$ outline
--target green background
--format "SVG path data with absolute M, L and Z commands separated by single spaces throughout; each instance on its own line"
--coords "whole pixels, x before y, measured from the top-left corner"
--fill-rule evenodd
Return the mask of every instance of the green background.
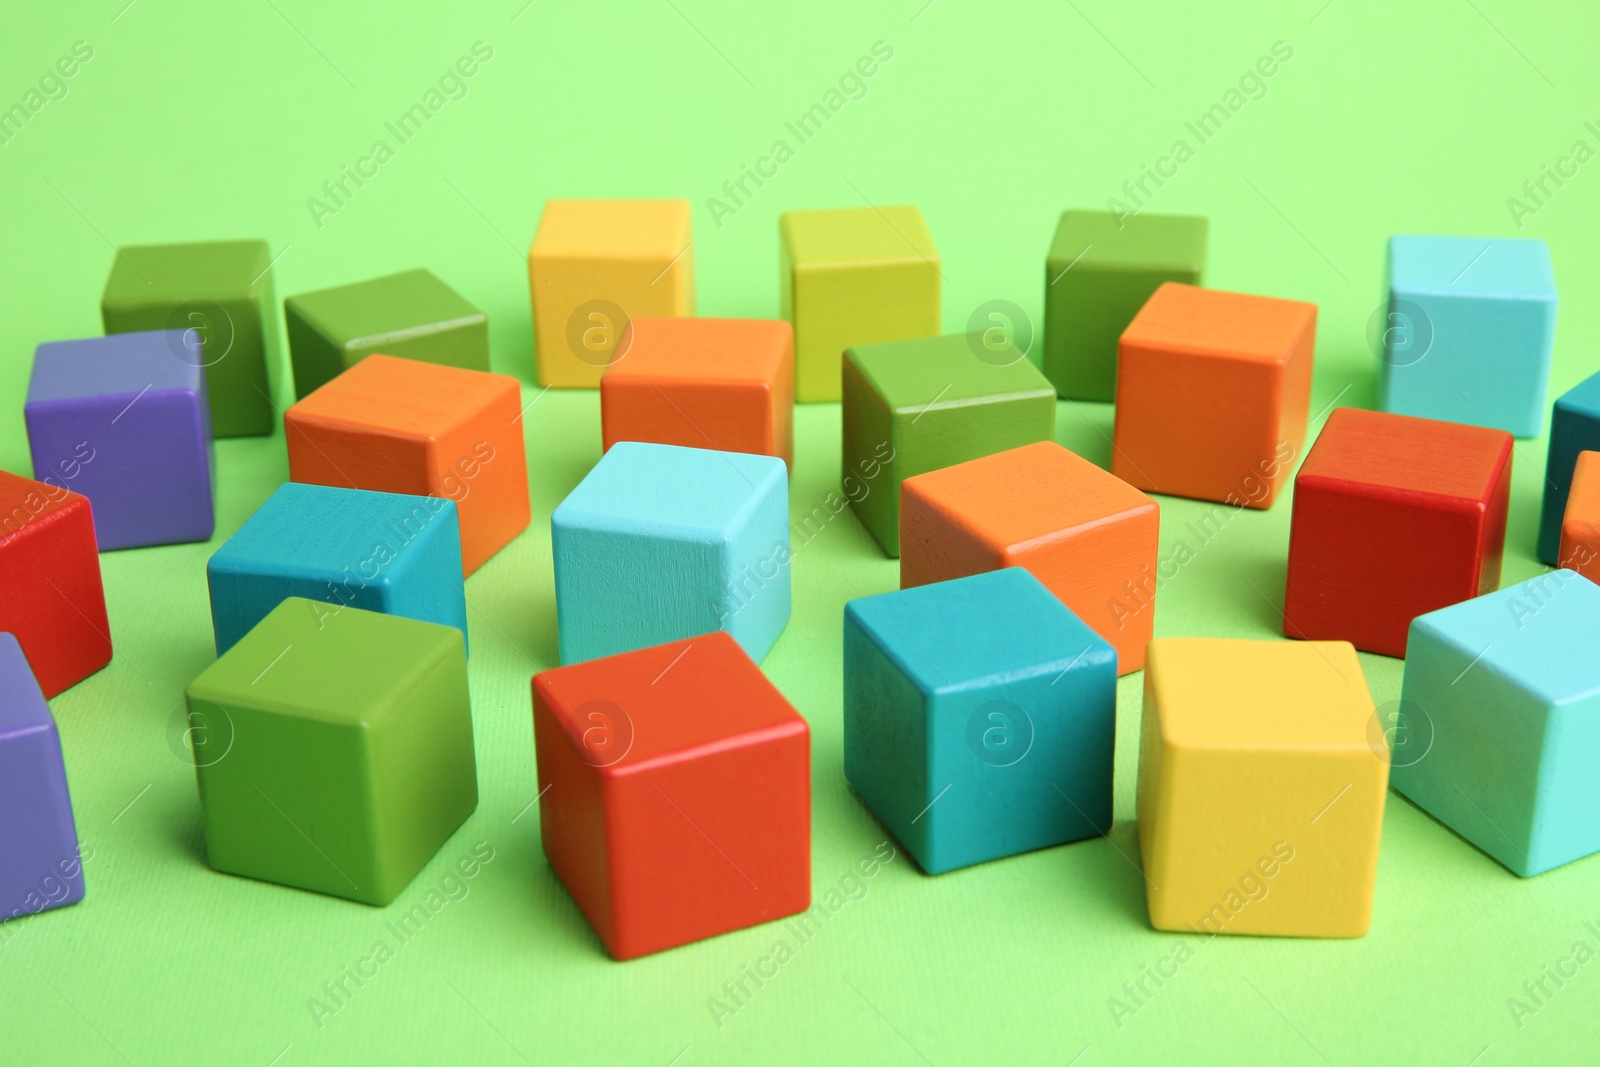
M 1514 233 L 1506 199 L 1590 134 L 1597 87 L 1589 6 L 1501 1 L 1178 4 L 828 1 L 783 8 L 699 0 L 400 3 L 335 9 L 309 0 L 10 5 L 0 37 L 0 103 L 17 101 L 75 40 L 90 42 L 94 56 L 0 153 L 3 257 L 0 466 L 29 470 L 20 408 L 36 343 L 99 333 L 97 302 L 116 243 L 263 236 L 273 247 L 279 296 L 426 265 L 490 315 L 495 368 L 533 381 L 525 252 L 546 197 L 682 196 L 694 203 L 698 308 L 705 315 L 772 316 L 778 305 L 776 214 L 787 208 L 918 203 L 942 253 L 947 331 L 992 298 L 1040 310 L 1044 253 L 1061 209 L 1101 204 L 1184 137 L 1196 151 L 1150 207 L 1211 217 L 1210 284 L 1314 301 L 1322 308 L 1313 406 L 1374 403 L 1377 365 L 1365 335 L 1381 289 L 1383 240 L 1393 232 Z M 528 677 L 557 661 L 547 515 L 600 453 L 597 394 L 548 392 L 526 415 L 533 527 L 468 581 L 481 804 L 392 910 L 411 907 L 482 840 L 495 858 L 337 1014 L 316 1025 L 306 1001 L 385 936 L 389 912 L 212 873 L 204 864 L 194 774 L 171 741 L 182 689 L 212 658 L 202 544 L 110 553 L 102 561 L 117 656 L 109 668 L 55 700 L 87 863 L 85 903 L 5 927 L 0 952 L 0 1060 L 9 1063 L 703 1063 L 1220 1062 L 1487 1064 L 1592 1057 L 1600 963 L 1589 963 L 1518 1029 L 1506 1001 L 1581 940 L 1600 949 L 1600 859 L 1521 881 L 1391 794 L 1370 935 L 1352 942 L 1216 939 L 1118 1028 L 1106 1002 L 1175 944 L 1147 926 L 1132 818 L 1140 676 L 1121 681 L 1116 830 L 1096 840 L 928 879 L 902 854 L 719 1030 L 706 1001 L 769 950 L 778 928 L 752 929 L 621 966 L 608 960 L 539 853 Z M 814 728 L 815 886 L 825 891 L 874 850 L 883 832 L 847 789 L 841 771 L 841 604 L 897 585 L 897 570 L 848 513 L 794 553 L 795 615 L 764 667 Z M 1277 635 L 1290 500 L 1267 512 L 1240 514 L 1160 591 L 1156 634 Z M 1599 163 L 1575 175 L 1520 231 L 1550 241 L 1563 301 L 1552 387 L 1561 391 L 1595 367 Z M 235 529 L 286 475 L 282 437 L 221 441 L 218 539 Z M 821 506 L 838 481 L 839 409 L 822 404 L 798 412 L 795 513 Z M 1538 572 L 1532 553 L 1544 442 L 1517 445 L 1506 580 Z M 1294 57 L 1204 146 L 1184 129 L 1280 39 Z M 407 144 L 384 131 L 479 39 L 494 58 Z M 880 39 L 894 57 L 805 145 L 784 130 Z M 719 229 L 706 200 L 783 136 L 794 156 Z M 383 137 L 395 156 L 319 229 L 306 202 Z M 1062 402 L 1059 440 L 1104 464 L 1112 409 Z M 1377 702 L 1398 697 L 1400 662 L 1362 657 Z M 1201 506 L 1163 498 L 1165 553 Z

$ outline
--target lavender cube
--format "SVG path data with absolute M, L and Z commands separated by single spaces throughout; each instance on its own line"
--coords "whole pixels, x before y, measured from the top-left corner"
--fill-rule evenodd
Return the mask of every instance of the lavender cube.
M 0 920 L 6 920 L 77 902 L 84 894 L 81 860 L 56 723 L 15 636 L 0 632 Z
M 124 333 L 104 337 L 41 344 L 36 351 L 25 410 L 35 478 L 87 496 L 91 501 L 99 550 L 105 550 L 209 540 L 214 528 L 214 456 L 204 372 L 181 330 Z

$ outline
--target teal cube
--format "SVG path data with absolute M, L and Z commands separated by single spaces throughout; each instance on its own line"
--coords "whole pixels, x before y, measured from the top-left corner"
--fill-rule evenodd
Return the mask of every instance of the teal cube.
M 1404 235 L 1391 238 L 1388 247 L 1388 308 L 1384 325 L 1380 405 L 1385 411 L 1500 429 L 1522 438 L 1542 434 L 1557 309 L 1557 294 L 1547 245 L 1541 240 Z
M 1585 379 L 1560 396 L 1553 405 L 1543 486 L 1541 518 L 1537 543 L 1537 558 L 1553 567 L 1558 561 L 1563 520 L 1579 454 L 1584 451 L 1600 451 L 1600 372 Z
M 1391 787 L 1518 875 L 1529 877 L 1600 851 L 1600 656 L 1600 587 L 1570 570 L 1555 570 L 1520 584 L 1417 617 L 1410 626 L 1400 708 L 1387 728 L 1392 736 Z
M 1026 569 L 1004 569 L 854 600 L 846 604 L 844 632 L 844 760 L 846 777 L 859 796 L 929 874 L 1105 834 L 1111 828 L 1117 658 L 1113 647 L 1075 616 Z
M 764 658 L 787 623 L 791 605 L 787 466 L 776 457 L 647 443 L 618 442 L 551 514 L 560 661 L 569 664 L 722 630 L 727 631 L 756 662 Z

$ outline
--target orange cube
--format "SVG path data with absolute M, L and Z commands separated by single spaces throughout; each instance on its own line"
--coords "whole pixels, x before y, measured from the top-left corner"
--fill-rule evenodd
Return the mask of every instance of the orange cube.
M 643 316 L 685 316 L 694 314 L 693 264 L 690 204 L 683 200 L 548 200 L 528 256 L 539 384 L 549 387 L 597 388 L 604 369 L 617 360 L 618 344 L 631 318 Z
M 518 381 L 509 376 L 372 354 L 302 399 L 284 414 L 291 481 L 451 499 L 457 504 L 464 574 L 471 574 L 530 524 L 530 507 Z
M 792 325 L 782 320 L 643 317 L 632 320 L 618 349 L 623 355 L 605 371 L 600 383 L 603 442 L 606 450 L 618 441 L 636 441 L 776 456 L 793 468 L 794 349 Z
M 1159 505 L 1134 487 L 1057 444 L 1047 440 L 908 478 L 902 484 L 900 523 L 902 589 L 1011 566 L 1025 567 L 1075 614 L 1116 649 L 1119 675 L 1142 669 L 1153 626 L 1159 523 Z
M 1311 384 L 1317 308 L 1314 304 L 1165 283 L 1157 289 L 1120 337 L 1112 472 L 1132 485 L 1153 492 L 1268 509 L 1290 473 L 1304 441 Z
M 1578 455 L 1567 500 L 1561 531 L 1558 566 L 1575 572 L 1600 584 L 1600 452 L 1584 451 Z

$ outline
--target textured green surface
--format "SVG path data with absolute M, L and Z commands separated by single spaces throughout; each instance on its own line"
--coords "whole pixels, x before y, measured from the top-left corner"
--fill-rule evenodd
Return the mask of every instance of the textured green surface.
M 387 904 L 406 886 L 476 806 L 478 797 L 464 648 L 458 629 L 291 596 L 280 604 L 192 683 L 188 690 L 189 731 L 198 779 L 208 859 L 219 870 L 379 905 Z
M 1209 216 L 1208 283 L 1319 303 L 1313 417 L 1332 402 L 1372 407 L 1379 367 L 1366 331 L 1381 301 L 1384 241 L 1397 232 L 1517 233 L 1506 201 L 1591 134 L 1600 92 L 1589 9 L 1534 0 L 1181 4 L 829 1 L 792 7 L 692 0 L 605 9 L 523 0 L 384 7 L 142 0 L 101 5 L 13 5 L 0 38 L 0 102 L 14 102 L 79 38 L 95 55 L 0 153 L 4 222 L 0 467 L 29 470 L 20 409 L 34 344 L 93 332 L 113 242 L 130 243 L 248 234 L 269 236 L 280 291 L 303 292 L 425 263 L 490 316 L 494 368 L 523 379 L 533 524 L 467 581 L 480 807 L 389 911 L 212 872 L 205 863 L 193 769 L 168 742 L 185 686 L 213 659 L 204 560 L 286 476 L 283 436 L 220 442 L 216 539 L 102 556 L 116 660 L 53 702 L 88 861 L 84 902 L 0 931 L 0 1060 L 79 1065 L 457 1063 L 794 1064 L 1139 1064 L 1295 1065 L 1584 1063 L 1593 1057 L 1600 959 L 1592 959 L 1519 1025 L 1507 1003 L 1600 926 L 1600 859 L 1521 880 L 1391 793 L 1369 936 L 1344 943 L 1192 938 L 1174 973 L 1175 936 L 1148 928 L 1132 810 L 1141 676 L 1119 680 L 1116 826 L 1111 836 L 926 879 L 902 856 L 862 878 L 884 833 L 844 784 L 840 727 L 842 604 L 898 585 L 897 570 L 842 503 L 837 405 L 799 409 L 791 513 L 823 516 L 820 533 L 794 542 L 794 617 L 762 667 L 813 728 L 814 886 L 840 910 L 719 1028 L 706 1002 L 768 954 L 783 928 L 761 927 L 619 966 L 608 959 L 540 856 L 528 678 L 557 659 L 547 516 L 601 453 L 596 394 L 534 387 L 526 250 L 547 196 L 685 196 L 693 201 L 699 311 L 733 317 L 777 314 L 777 214 L 799 208 L 918 203 L 938 241 L 950 333 L 987 300 L 1011 299 L 1040 324 L 1043 254 L 1063 209 L 1101 204 L 1184 137 L 1196 153 L 1150 202 L 1149 211 Z M 1162 557 L 1190 548 L 1158 593 L 1156 634 L 1278 638 L 1290 500 L 1232 516 L 1205 538 L 1188 525 L 1214 506 L 1162 497 Z M 1552 394 L 1594 371 L 1600 337 L 1600 161 L 1592 160 L 1523 221 L 1521 235 L 1547 238 L 1563 296 Z M 1543 442 L 1517 442 L 1505 581 L 1532 576 Z M 896 55 L 804 145 L 784 129 L 881 38 Z M 482 38 L 494 56 L 403 145 L 385 129 Z M 1279 38 L 1295 55 L 1203 145 L 1184 126 L 1227 94 Z M 719 228 L 705 202 L 782 137 L 795 155 Z M 306 203 L 380 137 L 396 154 L 319 228 Z M 1107 465 L 1110 407 L 1060 402 L 1057 440 Z M 395 952 L 320 1026 L 308 1002 L 384 939 Z M 402 944 L 385 924 L 452 879 L 422 932 Z M 1399 662 L 1361 657 L 1379 706 L 1399 697 Z
M 286 298 L 284 312 L 296 394 L 303 397 L 367 355 L 379 353 L 484 371 L 489 369 L 489 329 L 485 315 L 428 270 L 418 269 Z

